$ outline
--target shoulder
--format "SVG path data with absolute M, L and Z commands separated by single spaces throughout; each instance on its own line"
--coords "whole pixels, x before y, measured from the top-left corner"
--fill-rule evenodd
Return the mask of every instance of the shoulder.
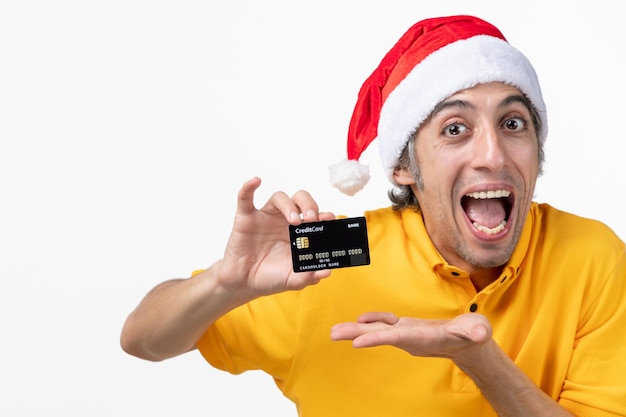
M 531 209 L 531 214 L 534 218 L 537 226 L 550 232 L 558 231 L 560 235 L 574 238 L 579 237 L 590 237 L 597 236 L 603 239 L 621 241 L 614 231 L 606 224 L 598 220 L 581 216 L 576 214 L 558 209 L 546 203 L 534 203 Z
M 364 217 L 369 221 L 380 223 L 385 223 L 397 221 L 400 221 L 401 217 L 400 211 L 394 210 L 390 207 L 385 207 L 372 210 L 368 210 L 364 212 Z
M 391 238 L 397 239 L 406 234 L 405 229 L 405 222 L 403 214 L 403 211 L 395 210 L 389 207 L 366 211 L 365 210 L 364 215 L 366 220 L 368 235 L 370 240 L 370 244 L 374 245 L 378 243 L 385 244 L 384 242 Z
M 531 208 L 530 216 L 532 217 L 535 241 L 540 241 L 545 245 L 557 249 L 567 250 L 571 253 L 583 253 L 587 255 L 595 253 L 602 256 L 615 256 L 620 257 L 624 252 L 625 244 L 608 225 L 598 220 L 584 217 L 568 212 L 560 210 L 548 204 L 539 204 L 535 203 Z

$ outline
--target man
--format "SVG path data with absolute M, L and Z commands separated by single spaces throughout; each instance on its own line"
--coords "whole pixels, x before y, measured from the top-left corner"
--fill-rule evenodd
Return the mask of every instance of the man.
M 489 23 L 468 15 L 423 20 L 410 28 L 384 58 L 361 88 L 348 134 L 348 160 L 332 167 L 332 182 L 348 195 L 359 191 L 370 176 L 357 160 L 373 139 L 378 142 L 384 168 L 394 187 L 390 193 L 393 207 L 365 212 L 372 262 L 367 266 L 293 273 L 287 225 L 335 218 L 334 214 L 320 211 L 314 199 L 304 190 L 292 196 L 277 191 L 260 210 L 252 201 L 261 179 L 253 178 L 240 189 L 233 229 L 222 260 L 187 279 L 166 281 L 151 290 L 128 318 L 122 333 L 122 347 L 131 354 L 156 362 L 197 348 L 212 366 L 234 373 L 259 368 L 272 376 L 283 393 L 295 403 L 301 416 L 612 416 L 626 416 L 626 259 L 624 243 L 605 225 L 532 202 L 535 183 L 541 171 L 547 128 L 546 112 L 537 78 L 531 64 Z

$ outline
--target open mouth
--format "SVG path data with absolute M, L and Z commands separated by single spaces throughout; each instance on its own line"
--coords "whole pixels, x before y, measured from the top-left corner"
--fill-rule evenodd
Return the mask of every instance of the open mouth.
M 490 235 L 494 235 L 502 231 L 505 227 L 509 218 L 513 202 L 513 197 L 510 191 L 504 190 L 491 190 L 489 191 L 484 191 L 468 193 L 461 199 L 461 204 L 468 218 L 476 229 L 481 232 Z

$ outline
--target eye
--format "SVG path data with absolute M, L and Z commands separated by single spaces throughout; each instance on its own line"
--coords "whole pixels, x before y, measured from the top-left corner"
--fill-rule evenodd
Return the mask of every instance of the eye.
M 523 118 L 519 117 L 514 117 L 505 120 L 502 125 L 504 128 L 510 131 L 514 131 L 515 132 L 525 130 L 527 125 L 525 120 Z
M 458 123 L 452 123 L 450 124 L 445 126 L 443 129 L 442 133 L 446 136 L 454 137 L 465 133 L 469 131 L 469 129 L 464 124 Z

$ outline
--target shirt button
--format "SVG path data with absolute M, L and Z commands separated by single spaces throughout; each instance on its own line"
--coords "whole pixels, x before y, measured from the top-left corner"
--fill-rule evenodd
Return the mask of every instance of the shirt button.
M 478 308 L 478 305 L 476 303 L 472 303 L 470 306 L 470 312 L 476 312 Z

